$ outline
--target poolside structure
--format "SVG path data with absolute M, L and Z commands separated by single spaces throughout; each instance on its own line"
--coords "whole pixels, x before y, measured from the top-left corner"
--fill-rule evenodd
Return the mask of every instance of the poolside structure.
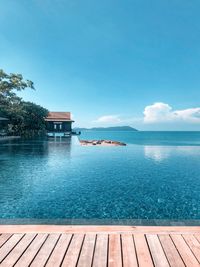
M 72 123 L 74 122 L 71 118 L 71 113 L 69 112 L 49 112 L 48 117 L 45 119 L 46 123 L 46 128 L 48 133 L 52 133 L 53 134 L 58 133 L 62 133 L 65 135 L 71 134 L 72 130 Z
M 41 267 L 121 267 L 200 267 L 200 227 L 196 226 L 182 226 L 178 227 L 174 226 L 165 227 L 159 226 L 98 226 L 42 225 L 0 225 L 0 266 L 5 267 L 26 267 L 30 266 Z

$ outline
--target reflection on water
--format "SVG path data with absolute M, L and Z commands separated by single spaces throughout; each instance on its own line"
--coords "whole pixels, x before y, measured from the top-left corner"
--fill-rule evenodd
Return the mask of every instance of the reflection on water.
M 157 162 L 160 162 L 164 160 L 170 156 L 171 150 L 172 149 L 174 149 L 170 147 L 156 146 L 144 146 L 144 153 L 146 158 L 148 158 L 152 159 Z
M 14 140 L 0 144 L 0 194 L 1 198 L 0 201 L 6 200 L 7 201 L 16 200 L 20 200 L 26 198 L 27 191 L 31 191 L 34 187 L 38 187 L 38 183 L 39 184 L 47 183 L 51 176 L 47 173 L 52 173 L 58 169 L 65 168 L 68 160 L 69 162 L 71 155 L 71 139 L 70 137 L 62 139 L 60 138 L 50 138 L 47 140 Z
M 60 167 L 61 169 L 63 165 L 64 169 L 65 168 L 65 164 L 63 164 L 63 161 L 69 160 L 71 156 L 71 148 L 72 142 L 71 137 L 61 138 L 62 137 L 58 137 L 54 138 L 49 138 L 49 140 L 47 143 L 48 154 L 47 163 L 48 166 L 46 167 L 54 168 L 58 168 L 59 165 Z M 59 158 L 58 156 L 59 153 Z
M 197 147 L 195 146 L 144 146 L 144 153 L 146 158 L 152 159 L 156 162 L 161 162 L 164 160 L 165 160 L 175 153 L 177 153 L 182 154 L 180 153 L 191 155 L 199 154 L 199 150 L 200 150 L 198 146 Z

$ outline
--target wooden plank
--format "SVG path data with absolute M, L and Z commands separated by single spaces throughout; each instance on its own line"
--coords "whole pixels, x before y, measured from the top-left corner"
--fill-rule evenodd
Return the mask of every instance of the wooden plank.
M 146 240 L 144 234 L 134 234 L 134 238 L 136 250 L 136 253 L 138 261 L 139 266 L 144 267 L 153 267 L 153 264 Z
M 84 237 L 84 234 L 75 234 L 73 237 L 66 254 L 62 264 L 61 266 L 64 267 L 75 267 L 78 261 L 79 255 L 82 245 Z
M 95 249 L 93 263 L 92 267 L 107 267 L 108 248 L 108 235 L 106 234 L 98 234 L 97 236 Z
M 73 233 L 87 233 L 91 232 L 100 233 L 121 233 L 125 232 L 136 233 L 156 233 L 169 234 L 169 232 L 174 233 L 178 232 L 179 233 L 200 233 L 200 226 L 120 226 L 122 225 L 116 226 L 112 225 L 96 226 L 88 225 L 84 226 L 80 225 L 75 226 L 63 225 L 0 225 L 0 233 Z
M 195 256 L 200 263 L 200 244 L 194 236 L 195 235 L 191 235 L 187 234 L 188 235 L 183 235 L 183 237 L 186 242 Z
M 169 235 L 159 235 L 159 238 L 162 245 L 164 251 L 169 262 L 171 267 L 185 267 L 185 265 L 182 260 L 176 248 Z
M 133 238 L 132 234 L 123 234 L 121 235 L 122 245 L 122 253 L 123 263 L 123 267 L 137 267 L 138 265 L 135 251 L 135 247 Z
M 109 244 L 108 261 L 108 266 L 111 267 L 122 267 L 122 261 L 121 248 L 121 244 L 120 235 L 118 234 L 110 234 L 109 237 Z
M 194 234 L 195 237 L 198 241 L 200 244 L 200 233 L 196 233 L 198 234 Z
M 0 237 L 0 247 L 4 245 L 3 244 L 13 235 L 11 234 L 5 233 L 7 234 L 2 234 Z
M 160 242 L 157 235 L 147 234 L 149 235 L 146 235 L 147 240 L 151 253 L 155 267 L 170 267 L 170 266 L 163 250 Z
M 58 234 L 50 234 L 46 240 L 42 247 L 34 259 L 30 266 L 33 267 L 44 266 L 48 259 L 57 242 L 60 235 Z
M 51 255 L 45 267 L 51 267 L 60 266 L 62 262 L 64 257 L 67 250 L 72 237 L 72 234 L 62 234 L 58 241 L 58 242 Z
M 23 234 L 14 234 L 0 249 L 0 264 L 4 259 L 16 245 L 20 240 L 23 236 Z
M 91 266 L 93 258 L 94 248 L 95 246 L 96 234 L 86 234 L 80 256 L 77 267 L 86 267 Z
M 53 267 L 57 266 L 78 267 L 109 267 L 123 267 L 132 267 L 137 266 L 141 267 L 154 266 L 161 266 L 174 267 L 193 266 L 197 267 L 200 266 L 200 232 L 189 231 L 185 227 L 185 232 L 179 231 L 173 232 L 163 231 L 162 227 L 151 229 L 146 235 L 139 230 L 131 231 L 120 231 L 121 228 L 116 226 L 96 227 L 97 232 L 93 232 L 94 228 L 90 232 L 90 226 L 88 226 L 87 231 L 78 232 L 85 227 L 80 226 L 77 230 L 77 234 L 67 234 L 58 232 L 50 234 L 9 234 L 0 234 L 0 266 L 6 267 L 15 266 L 40 266 Z M 110 239 L 108 243 L 108 235 Z M 132 234 L 134 231 L 134 237 Z
M 15 267 L 29 266 L 32 261 L 45 241 L 48 235 L 49 234 L 38 234 L 35 238 L 31 244 L 20 258 L 15 265 Z
M 20 257 L 30 244 L 34 238 L 35 238 L 36 234 L 26 234 L 15 247 L 9 254 L 2 263 L 3 266 L 5 267 L 10 266 L 14 266 L 14 265 Z
M 181 235 L 177 234 L 172 234 L 171 237 L 174 243 L 182 258 L 186 266 L 195 267 L 196 267 L 200 266 L 197 260 L 192 252 L 186 243 Z

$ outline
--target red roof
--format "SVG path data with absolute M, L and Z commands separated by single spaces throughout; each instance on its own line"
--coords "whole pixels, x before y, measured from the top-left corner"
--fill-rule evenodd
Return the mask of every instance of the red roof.
M 49 112 L 49 113 L 45 120 L 48 121 L 69 121 L 73 122 L 73 120 L 71 120 L 71 113 L 69 112 Z

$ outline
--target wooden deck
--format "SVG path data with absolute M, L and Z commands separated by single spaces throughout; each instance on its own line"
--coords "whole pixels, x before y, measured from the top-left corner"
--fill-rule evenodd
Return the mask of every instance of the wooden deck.
M 144 227 L 140 226 L 136 227 L 130 226 L 50 226 L 46 225 L 36 226 L 16 226 L 0 225 L 0 266 L 6 267 L 10 266 L 23 267 L 32 266 L 43 267 L 41 266 L 52 267 L 62 266 L 71 267 L 148 267 L 152 266 L 161 267 L 178 267 L 191 266 L 196 267 L 200 266 L 200 227 Z

